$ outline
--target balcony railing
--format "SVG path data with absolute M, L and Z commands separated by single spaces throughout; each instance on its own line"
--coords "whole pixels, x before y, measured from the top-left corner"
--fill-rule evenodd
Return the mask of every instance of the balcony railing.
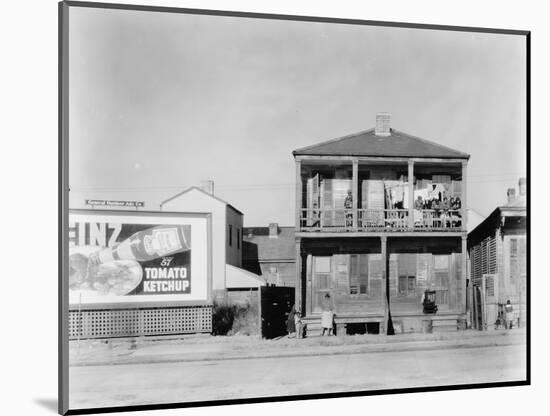
M 411 227 L 409 221 L 409 210 L 405 209 L 313 209 L 302 209 L 300 219 L 300 231 L 323 232 L 342 232 L 355 231 L 359 232 L 408 231 L 460 231 L 462 227 L 461 210 L 413 210 L 413 226 Z

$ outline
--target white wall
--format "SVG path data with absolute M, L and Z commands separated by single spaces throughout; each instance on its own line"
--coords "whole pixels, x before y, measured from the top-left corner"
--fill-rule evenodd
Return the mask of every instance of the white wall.
M 192 189 L 187 192 L 165 203 L 161 207 L 161 211 L 166 212 L 182 212 L 211 213 L 212 217 L 212 242 L 212 290 L 223 290 L 225 286 L 226 243 L 226 204 L 197 189 Z

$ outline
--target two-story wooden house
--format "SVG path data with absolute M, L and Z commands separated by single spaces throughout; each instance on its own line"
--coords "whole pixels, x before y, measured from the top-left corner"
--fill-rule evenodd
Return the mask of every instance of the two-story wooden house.
M 293 151 L 296 165 L 296 300 L 311 331 L 319 325 L 321 309 L 331 307 L 334 313 L 337 333 L 387 333 L 390 318 L 396 332 L 415 332 L 425 330 L 455 330 L 466 321 L 467 239 L 466 171 L 469 155 L 449 148 L 390 128 L 390 116 L 381 112 L 376 118 L 375 128 Z M 435 295 L 437 314 L 424 313 L 423 302 L 426 291 L 432 300 Z
M 527 192 L 527 183 L 526 178 L 519 178 L 519 193 L 516 197 L 515 188 L 509 188 L 507 194 L 508 198 L 507 203 L 500 205 L 486 218 L 471 231 L 468 236 L 468 246 L 471 268 L 471 307 L 472 327 L 478 329 L 492 329 L 502 322 L 505 304 L 509 300 L 513 306 L 513 326 L 525 327 L 527 320 L 527 304 L 528 282 L 527 267 L 529 260 L 527 239 L 528 221 Z

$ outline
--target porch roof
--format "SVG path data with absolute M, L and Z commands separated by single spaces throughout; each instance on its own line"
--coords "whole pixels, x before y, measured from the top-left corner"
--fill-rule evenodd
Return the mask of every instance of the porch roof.
M 304 155 L 319 156 L 360 156 L 395 157 L 436 158 L 463 159 L 469 159 L 470 155 L 433 142 L 392 129 L 389 136 L 377 136 L 374 129 L 367 130 L 292 151 L 294 156 Z

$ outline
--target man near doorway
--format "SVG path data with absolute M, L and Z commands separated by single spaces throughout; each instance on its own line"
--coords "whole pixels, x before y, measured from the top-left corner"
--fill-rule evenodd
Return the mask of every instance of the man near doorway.
M 505 310 L 506 328 L 508 329 L 512 329 L 513 315 L 513 307 L 511 304 L 510 300 L 507 300 L 507 302 L 505 306 Z

